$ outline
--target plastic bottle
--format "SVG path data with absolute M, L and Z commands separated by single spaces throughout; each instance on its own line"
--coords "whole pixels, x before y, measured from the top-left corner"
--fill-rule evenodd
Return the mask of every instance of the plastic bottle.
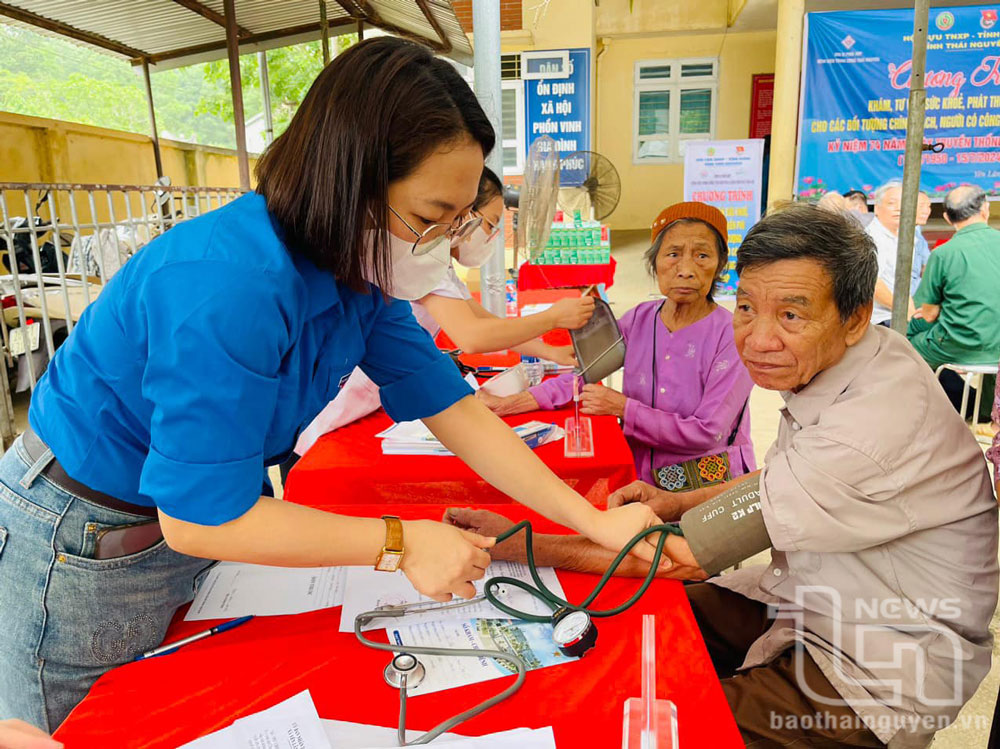
M 516 279 L 508 277 L 505 283 L 506 311 L 506 316 L 510 318 L 519 316 L 518 296 L 517 283 Z
M 544 375 L 544 366 L 538 357 L 530 356 L 522 356 L 521 361 L 527 375 L 530 387 L 533 387 L 541 383 Z

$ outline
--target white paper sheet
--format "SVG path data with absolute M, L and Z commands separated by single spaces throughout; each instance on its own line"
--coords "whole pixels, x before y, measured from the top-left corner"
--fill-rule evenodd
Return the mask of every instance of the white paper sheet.
M 556 749 L 552 728 L 530 729 L 525 727 L 479 737 L 466 737 L 447 733 L 434 740 L 433 745 L 445 744 L 456 749 L 504 749 L 516 747 L 520 749 Z M 333 749 L 394 749 L 398 746 L 396 729 L 340 721 L 322 720 L 323 725 Z M 407 741 L 411 741 L 421 735 L 421 731 L 407 730 Z
M 302 613 L 341 605 L 343 597 L 343 584 L 346 567 L 290 568 L 224 562 L 218 564 L 207 574 L 185 618 L 189 621 L 237 617 L 249 615 L 271 616 Z
M 259 713 L 239 719 L 228 727 L 184 745 L 181 749 L 334 749 L 320 720 L 310 694 L 307 690 L 291 698 Z
M 402 572 L 389 573 L 376 571 L 371 567 L 347 567 L 344 583 L 344 593 L 340 632 L 353 632 L 355 617 L 383 605 L 394 605 L 417 601 L 428 602 L 432 600 L 420 595 Z M 453 609 L 412 613 L 400 618 L 376 620 L 363 629 L 372 629 L 442 620 L 461 620 L 473 618 L 506 619 L 511 618 L 484 600 L 476 603 Z M 506 561 L 493 561 L 487 569 L 484 578 L 475 582 L 477 594 L 481 594 L 486 580 L 496 576 L 508 576 L 534 585 L 527 566 L 521 563 Z M 516 609 L 530 614 L 551 615 L 551 609 L 539 600 L 518 589 L 509 588 L 504 591 L 504 602 Z M 538 573 L 548 589 L 561 598 L 565 597 L 562 587 L 553 568 L 539 568 Z
M 387 628 L 388 642 L 399 644 L 402 651 L 408 646 L 443 647 L 453 649 L 495 650 L 520 655 L 530 670 L 569 663 L 577 659 L 565 656 L 553 642 L 551 624 L 508 620 L 474 619 L 463 621 L 441 621 L 398 627 Z M 420 684 L 408 690 L 410 697 L 423 695 L 512 675 L 516 673 L 512 665 L 490 658 L 418 655 L 419 660 L 425 667 L 426 675 Z

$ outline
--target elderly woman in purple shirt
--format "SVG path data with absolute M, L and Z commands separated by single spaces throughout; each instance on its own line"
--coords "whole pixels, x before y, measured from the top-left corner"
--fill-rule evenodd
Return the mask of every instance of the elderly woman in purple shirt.
M 643 302 L 625 314 L 619 322 L 626 344 L 622 393 L 596 383 L 582 387 L 581 412 L 594 415 L 609 414 L 621 419 L 624 433 L 633 453 L 637 474 L 642 480 L 672 491 L 689 491 L 756 470 L 750 434 L 749 396 L 753 384 L 735 349 L 731 313 L 713 302 L 712 291 L 728 264 L 727 222 L 720 210 L 702 203 L 684 202 L 663 210 L 652 226 L 652 244 L 644 258 L 665 299 Z M 556 409 L 572 401 L 573 374 L 546 381 L 520 394 L 498 399 L 480 391 L 480 396 L 497 414 L 508 415 L 538 409 Z

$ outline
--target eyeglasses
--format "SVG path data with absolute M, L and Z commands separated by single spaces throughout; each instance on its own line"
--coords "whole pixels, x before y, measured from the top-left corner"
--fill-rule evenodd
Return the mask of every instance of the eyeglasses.
M 495 239 L 499 232 L 500 228 L 500 223 L 493 224 L 490 220 L 474 211 L 473 212 L 474 215 L 478 215 L 481 219 L 481 225 L 484 226 L 487 231 L 486 243 L 488 243 Z
M 445 242 L 449 243 L 455 239 L 461 240 L 466 238 L 483 223 L 482 217 L 474 216 L 463 221 L 462 216 L 458 216 L 451 224 L 439 223 L 430 224 L 422 233 L 411 226 L 392 206 L 387 204 L 389 209 L 417 238 L 413 243 L 411 250 L 412 255 L 425 255 L 440 247 Z

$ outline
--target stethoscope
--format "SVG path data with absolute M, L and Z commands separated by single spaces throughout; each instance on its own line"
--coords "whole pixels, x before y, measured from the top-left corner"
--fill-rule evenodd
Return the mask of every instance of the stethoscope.
M 457 609 L 486 600 L 499 610 L 515 619 L 552 624 L 554 642 L 561 652 L 568 657 L 581 657 L 596 644 L 598 633 L 592 619 L 614 616 L 633 606 L 647 590 L 655 577 L 668 534 L 684 535 L 677 524 L 667 523 L 651 526 L 634 536 L 617 555 L 587 598 L 581 604 L 573 604 L 559 597 L 546 587 L 537 570 L 533 550 L 533 531 L 529 521 L 521 521 L 495 538 L 500 544 L 524 528 L 525 534 L 527 566 L 534 585 L 506 576 L 494 576 L 485 583 L 482 595 L 471 599 L 448 603 L 420 602 L 382 606 L 356 616 L 355 635 L 364 646 L 393 653 L 401 648 L 398 644 L 376 642 L 365 637 L 362 628 L 377 619 L 402 617 L 408 613 Z M 428 744 L 439 736 L 513 695 L 524 683 L 527 667 L 523 659 L 515 654 L 494 650 L 458 649 L 426 646 L 407 646 L 395 655 L 383 671 L 387 683 L 400 691 L 398 746 Z M 417 655 L 489 658 L 511 664 L 516 672 L 516 680 L 500 693 L 440 723 L 408 744 L 405 727 L 408 689 L 417 687 L 427 674 Z M 621 605 L 601 610 L 589 608 L 634 546 L 653 533 L 660 534 L 649 571 L 636 592 Z M 547 605 L 554 613 L 545 616 L 519 611 L 503 601 L 505 586 L 518 588 Z

